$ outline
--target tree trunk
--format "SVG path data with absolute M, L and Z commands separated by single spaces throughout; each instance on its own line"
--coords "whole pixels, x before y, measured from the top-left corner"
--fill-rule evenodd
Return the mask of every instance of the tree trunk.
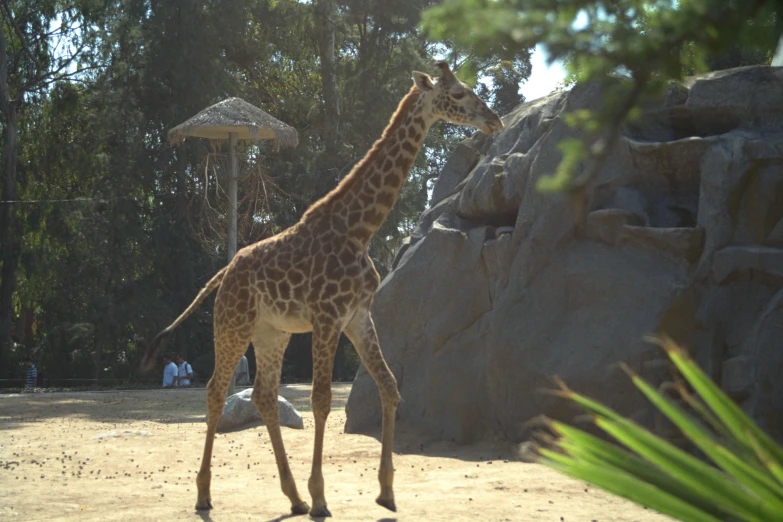
M 335 58 L 335 33 L 334 26 L 330 18 L 333 13 L 333 0 L 318 0 L 315 5 L 316 23 L 318 30 L 318 42 L 324 104 L 322 135 L 325 144 L 328 157 L 332 158 L 336 157 L 338 139 L 340 116 L 339 94 Z
M 102 352 L 103 344 L 103 332 L 99 323 L 96 328 L 96 335 L 94 339 L 94 377 L 95 381 L 94 385 L 98 386 L 100 380 L 103 372 L 103 356 Z
M 191 223 L 189 214 L 187 192 L 187 177 L 186 173 L 188 169 L 188 165 L 186 159 L 186 150 L 183 144 L 182 150 L 175 151 L 177 157 L 176 162 L 177 166 L 176 175 L 177 194 L 176 199 L 176 214 L 178 218 L 185 227 L 189 227 Z
M 0 276 L 0 367 L 4 368 L 3 373 L 8 373 L 10 366 L 10 353 L 13 316 L 12 298 L 15 289 L 21 244 L 20 224 L 16 218 L 15 212 L 16 206 L 12 203 L 0 203 L 0 261 L 2 265 Z M 17 200 L 17 161 L 18 143 L 17 110 L 16 101 L 11 98 L 8 86 L 8 57 L 4 32 L 0 29 L 0 101 L 5 119 L 4 124 L 5 154 L 4 174 L 5 180 L 0 197 L 0 202 L 8 202 Z

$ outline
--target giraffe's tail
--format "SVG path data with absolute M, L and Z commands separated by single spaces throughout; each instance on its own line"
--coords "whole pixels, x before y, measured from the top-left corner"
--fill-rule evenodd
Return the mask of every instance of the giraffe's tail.
M 188 307 L 173 323 L 156 335 L 154 339 L 147 345 L 143 353 L 140 365 L 142 372 L 148 372 L 154 367 L 156 356 L 160 349 L 166 345 L 169 337 L 178 326 L 189 316 L 194 312 L 204 299 L 210 295 L 221 284 L 228 266 L 226 266 L 213 276 Z

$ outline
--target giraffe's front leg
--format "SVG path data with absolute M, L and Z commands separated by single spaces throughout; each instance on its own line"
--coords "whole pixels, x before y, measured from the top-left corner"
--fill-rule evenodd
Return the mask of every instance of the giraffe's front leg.
M 378 386 L 382 403 L 382 445 L 381 460 L 379 470 L 380 495 L 376 499 L 376 503 L 396 513 L 393 487 L 394 470 L 392 458 L 396 410 L 400 400 L 396 379 L 386 363 L 381 351 L 377 336 L 369 311 L 358 312 L 346 329 L 345 333 L 354 345 L 362 362 Z
M 312 508 L 309 516 L 316 517 L 330 517 L 331 514 L 327 507 L 324 490 L 324 481 L 322 469 L 323 444 L 326 424 L 331 408 L 331 380 L 335 355 L 339 338 L 339 330 L 330 325 L 314 324 L 312 353 L 313 359 L 313 383 L 311 395 L 311 401 L 315 426 L 314 448 L 311 474 L 308 485 L 312 500 Z

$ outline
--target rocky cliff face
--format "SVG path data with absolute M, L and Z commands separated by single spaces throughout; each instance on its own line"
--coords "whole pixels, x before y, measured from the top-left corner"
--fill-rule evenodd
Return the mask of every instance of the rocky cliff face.
M 575 133 L 563 122 L 564 113 L 598 106 L 601 90 L 591 86 L 549 96 L 520 106 L 505 118 L 507 130 L 493 140 L 479 133 L 459 146 L 443 170 L 434 191 L 434 201 L 378 291 L 373 311 L 384 353 L 399 382 L 403 401 L 398 409 L 401 422 L 413 424 L 431 436 L 469 442 L 492 432 L 517 441 L 527 436 L 522 423 L 539 414 L 570 419 L 572 413 L 563 401 L 538 391 L 552 386 L 551 376 L 560 376 L 571 386 L 651 425 L 655 417 L 615 365 L 622 360 L 656 383 L 670 376 L 660 350 L 641 339 L 647 333 L 665 332 L 689 348 L 700 363 L 762 426 L 780 438 L 783 422 L 783 68 L 753 66 L 697 77 L 670 91 L 638 121 L 628 125 L 596 182 L 585 234 L 575 234 L 571 207 L 566 197 L 536 192 L 536 179 L 553 172 L 561 157 L 556 144 Z M 348 432 L 372 432 L 380 426 L 380 403 L 376 386 L 363 368 L 358 373 L 346 408 Z

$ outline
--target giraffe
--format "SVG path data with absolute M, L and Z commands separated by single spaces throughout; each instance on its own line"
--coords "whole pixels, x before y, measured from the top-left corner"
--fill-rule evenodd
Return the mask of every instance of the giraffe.
M 430 126 L 441 119 L 493 134 L 504 128 L 500 118 L 466 85 L 458 80 L 445 62 L 439 62 L 440 78 L 416 71 L 412 72 L 413 85 L 401 102 L 382 135 L 367 154 L 335 188 L 307 210 L 299 222 L 283 232 L 241 249 L 234 258 L 207 283 L 187 309 L 149 344 L 141 360 L 144 370 L 152 367 L 158 349 L 175 328 L 187 318 L 211 292 L 217 289 L 214 311 L 215 371 L 207 386 L 207 431 L 201 466 L 197 476 L 197 510 L 212 509 L 210 489 L 213 442 L 231 377 L 249 342 L 253 344 L 258 366 L 251 397 L 267 428 L 277 464 L 282 491 L 290 500 L 292 513 L 318 517 L 331 516 L 325 499 L 322 466 L 324 432 L 331 405 L 331 378 L 334 359 L 340 333 L 345 332 L 379 389 L 382 405 L 381 459 L 378 475 L 380 493 L 375 502 L 394 512 L 392 451 L 396 409 L 400 399 L 395 377 L 384 360 L 369 310 L 380 279 L 368 254 L 368 243 L 388 215 L 399 194 Z M 292 334 L 312 331 L 313 378 L 311 400 L 315 429 L 311 474 L 307 483 L 313 508 L 300 496 L 290 469 L 280 430 L 277 397 L 284 352 Z

